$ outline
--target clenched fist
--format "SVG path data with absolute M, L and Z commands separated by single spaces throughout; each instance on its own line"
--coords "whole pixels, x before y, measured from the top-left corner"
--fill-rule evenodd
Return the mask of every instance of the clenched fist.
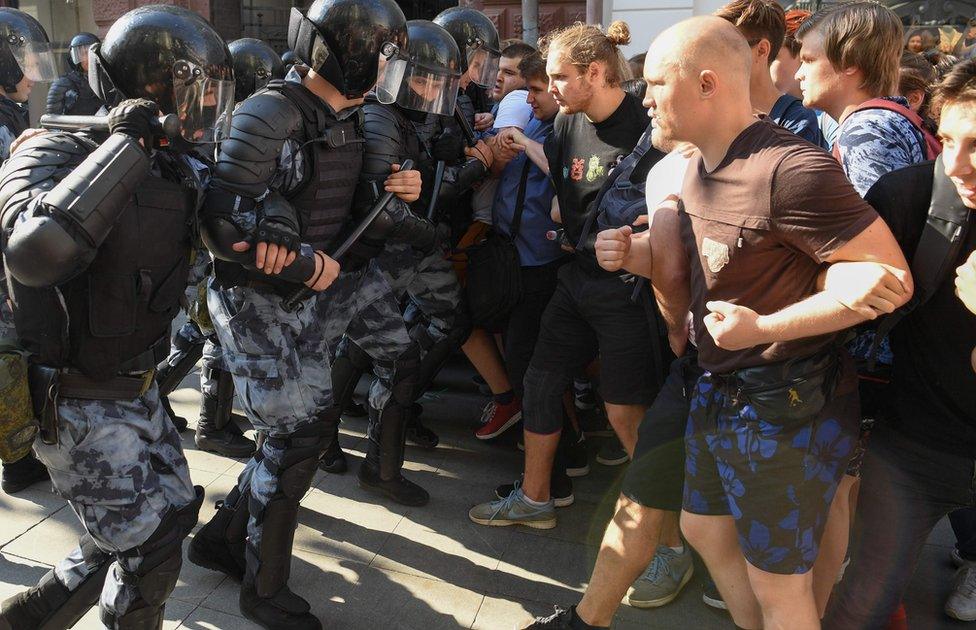
M 595 245 L 596 258 L 602 268 L 611 272 L 615 272 L 625 267 L 629 258 L 631 247 L 631 238 L 633 231 L 632 226 L 623 226 L 623 227 L 605 230 L 598 233 Z

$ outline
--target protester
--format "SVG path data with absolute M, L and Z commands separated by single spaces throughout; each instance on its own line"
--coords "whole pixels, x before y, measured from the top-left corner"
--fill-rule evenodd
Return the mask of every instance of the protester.
M 620 89 L 618 46 L 629 43 L 629 30 L 623 22 L 613 22 L 605 33 L 597 27 L 578 24 L 552 33 L 544 45 L 551 91 L 560 110 L 544 149 L 556 192 L 558 212 L 569 246 L 576 251 L 572 261 L 559 270 L 557 288 L 543 315 L 541 332 L 525 377 L 524 428 L 526 464 L 523 480 L 504 498 L 473 507 L 468 516 L 478 524 L 499 526 L 520 524 L 546 529 L 557 525 L 550 483 L 572 488 L 556 458 L 564 424 L 563 396 L 576 376 L 594 358 L 599 347 L 601 362 L 601 391 L 610 421 L 630 455 L 633 451 L 638 423 L 654 395 L 654 358 L 646 350 L 651 344 L 648 318 L 643 306 L 629 301 L 634 288 L 626 277 L 600 270 L 593 255 L 595 209 L 590 205 L 615 165 L 632 151 L 648 122 L 640 102 Z
M 655 135 L 696 145 L 702 155 L 692 160 L 682 191 L 683 238 L 691 264 L 692 306 L 701 367 L 706 370 L 694 393 L 686 442 L 687 458 L 681 531 L 703 557 L 738 627 L 817 627 L 819 616 L 810 573 L 833 495 L 851 449 L 856 423 L 856 390 L 849 364 L 836 356 L 831 335 L 864 319 L 831 292 L 815 293 L 815 281 L 823 262 L 876 259 L 901 270 L 907 283 L 906 265 L 884 224 L 847 183 L 838 165 L 826 154 L 767 121 L 755 122 L 749 98 L 751 56 L 747 41 L 723 19 L 695 17 L 665 31 L 650 48 L 646 70 Z M 833 393 L 814 398 L 796 391 L 791 407 L 782 380 L 784 372 L 815 390 L 836 377 Z M 736 377 L 758 391 L 782 387 L 780 402 L 749 395 L 750 387 L 733 389 Z M 814 483 L 804 477 L 810 453 L 816 453 L 820 473 Z M 754 205 L 757 184 L 771 203 L 762 209 Z M 713 215 L 716 199 L 723 199 L 721 221 Z M 907 301 L 911 291 L 901 286 L 900 298 Z
M 926 49 L 921 32 L 915 32 L 910 34 L 905 45 L 905 50 L 916 54 L 921 53 L 926 50 Z
M 639 78 L 643 76 L 643 69 L 645 57 L 645 53 L 640 53 L 629 58 L 628 63 L 630 67 L 632 78 Z
M 800 98 L 781 90 L 774 84 L 771 74 L 771 64 L 776 61 L 783 44 L 786 28 L 784 10 L 775 0 L 734 0 L 718 10 L 715 14 L 735 25 L 746 38 L 753 52 L 753 63 L 750 81 L 750 96 L 754 110 L 767 114 L 771 120 L 816 145 L 821 146 L 823 142 L 815 112 L 804 107 Z
M 972 315 L 957 296 L 951 269 L 966 262 L 976 245 L 973 216 L 976 165 L 968 148 L 976 139 L 976 118 L 974 114 L 976 62 L 968 61 L 955 68 L 938 86 L 935 98 L 941 110 L 939 133 L 944 142 L 944 153 L 937 160 L 898 170 L 880 178 L 867 197 L 890 226 L 914 269 L 922 268 L 921 256 L 946 258 L 950 241 L 958 244 L 956 259 L 943 262 L 946 271 L 942 277 L 931 271 L 916 277 L 922 299 L 896 323 L 890 335 L 896 357 L 889 392 L 893 399 L 883 420 L 876 424 L 864 462 L 852 562 L 825 618 L 825 628 L 881 628 L 900 601 L 927 537 L 937 522 L 954 508 L 972 507 L 972 455 L 976 442 L 976 379 L 972 371 L 970 353 L 976 342 Z M 957 575 L 956 592 L 946 604 L 947 613 L 961 619 L 976 619 L 976 600 L 972 596 L 976 567 L 967 558 Z M 935 249 L 921 245 L 931 207 L 958 223 L 953 240 L 939 238 Z
M 796 74 L 800 64 L 800 44 L 796 37 L 796 33 L 802 23 L 812 15 L 809 11 L 798 9 L 791 9 L 785 13 L 786 32 L 783 43 L 778 55 L 770 65 L 770 71 L 775 87 L 784 94 L 791 95 L 802 100 L 803 95 Z M 823 111 L 818 109 L 814 109 L 820 130 L 821 142 L 823 148 L 830 150 L 835 142 L 838 126 L 837 122 Z

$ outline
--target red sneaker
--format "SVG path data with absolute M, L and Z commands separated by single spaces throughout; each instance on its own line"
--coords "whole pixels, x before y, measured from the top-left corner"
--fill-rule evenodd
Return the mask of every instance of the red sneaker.
M 898 607 L 890 616 L 885 630 L 908 630 L 907 617 L 906 611 L 903 603 L 898 605 Z
M 496 401 L 492 400 L 485 406 L 482 416 L 483 425 L 476 431 L 475 435 L 478 439 L 487 440 L 495 438 L 519 422 L 522 417 L 521 401 L 516 397 L 512 402 L 506 405 L 499 405 Z

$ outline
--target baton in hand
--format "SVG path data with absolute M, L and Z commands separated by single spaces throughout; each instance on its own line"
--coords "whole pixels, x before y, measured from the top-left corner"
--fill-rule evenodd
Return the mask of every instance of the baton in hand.
M 431 199 L 427 211 L 427 219 L 434 222 L 434 218 L 442 184 L 445 167 L 445 161 L 439 160 L 436 164 L 433 186 L 431 193 Z
M 470 123 L 458 105 L 455 105 L 454 118 L 465 138 L 465 140 L 469 147 L 474 147 L 477 143 L 477 139 L 474 131 Z
M 109 132 L 109 116 L 87 116 L 44 114 L 39 120 L 41 128 L 68 131 L 80 131 Z M 150 126 L 154 135 L 160 137 L 174 138 L 180 135 L 181 127 L 178 116 L 174 114 L 168 114 L 161 117 L 152 119 Z
M 392 200 L 396 193 L 392 192 L 385 192 L 369 211 L 364 219 L 330 256 L 334 260 L 339 261 L 360 238 L 372 223 Z M 300 286 L 282 302 L 282 309 L 287 312 L 293 312 L 300 303 L 315 293 L 312 289 L 306 286 Z M 412 160 L 406 158 L 400 166 L 400 171 L 412 170 L 414 165 Z

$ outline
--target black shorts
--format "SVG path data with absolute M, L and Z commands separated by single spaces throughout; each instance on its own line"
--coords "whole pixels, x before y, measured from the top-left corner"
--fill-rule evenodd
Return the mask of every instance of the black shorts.
M 685 454 L 684 440 L 688 419 L 691 394 L 702 371 L 697 364 L 697 355 L 688 355 L 673 361 L 670 372 L 654 402 L 648 410 L 640 426 L 634 457 L 627 470 L 622 487 L 622 494 L 631 500 L 645 507 L 673 511 L 681 511 L 684 484 Z
M 635 289 L 635 279 L 631 276 L 620 276 L 589 268 L 577 259 L 559 269 L 557 287 L 543 315 L 540 333 L 530 365 L 535 370 L 575 377 L 600 353 L 600 392 L 604 401 L 611 404 L 648 406 L 653 402 L 660 376 L 655 367 L 658 361 L 653 350 L 658 344 L 658 339 L 652 339 L 652 312 L 644 302 L 651 299 L 648 291 L 642 290 L 636 302 L 631 299 Z

